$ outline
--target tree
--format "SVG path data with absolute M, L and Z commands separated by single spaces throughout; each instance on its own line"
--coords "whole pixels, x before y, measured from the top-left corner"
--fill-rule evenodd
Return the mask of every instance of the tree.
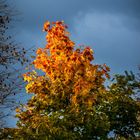
M 19 78 L 22 69 L 21 68 L 20 64 L 22 65 L 26 62 L 28 62 L 28 60 L 25 54 L 26 54 L 26 50 L 14 41 L 14 38 L 12 37 L 11 28 L 14 22 L 12 21 L 16 20 L 15 15 L 16 17 L 16 11 L 10 7 L 7 1 L 5 0 L 1 0 L 0 3 L 0 110 L 1 108 L 0 115 L 0 128 L 5 126 L 2 125 L 5 125 L 5 121 L 4 120 L 7 115 L 9 115 L 9 112 L 5 111 L 5 109 L 10 108 L 15 104 L 14 96 L 15 94 L 21 92 L 18 90 L 20 90 L 23 83 L 23 82 L 22 78 Z
M 57 22 L 51 23 L 47 21 L 44 25 L 44 30 L 48 32 L 46 38 L 48 43 L 44 49 L 39 48 L 37 51 L 37 56 L 33 63 L 36 69 L 41 69 L 45 74 L 39 76 L 35 70 L 24 75 L 24 79 L 28 82 L 26 89 L 28 93 L 33 93 L 35 94 L 29 101 L 27 106 L 25 108 L 27 109 L 20 111 L 22 112 L 17 115 L 21 121 L 17 124 L 21 128 L 25 128 L 32 132 L 36 131 L 36 135 L 38 133 L 45 137 L 57 139 L 60 137 L 63 138 L 67 138 L 86 137 L 89 132 L 89 137 L 103 137 L 108 131 L 109 126 L 107 117 L 103 112 L 102 119 L 98 119 L 98 114 L 93 110 L 96 110 L 95 106 L 96 102 L 97 94 L 106 92 L 106 90 L 104 86 L 105 76 L 109 78 L 108 72 L 109 68 L 105 65 L 94 65 L 90 63 L 93 59 L 93 51 L 88 47 L 82 50 L 78 49 L 74 50 L 74 44 L 69 38 L 69 34 L 66 30 L 66 25 L 62 22 Z M 101 132 L 95 128 L 100 126 L 102 132 Z M 93 130 L 97 132 L 92 136 Z M 100 121 L 95 125 L 95 122 L 98 120 Z
M 110 127 L 110 131 L 112 131 L 117 139 L 123 138 L 128 139 L 134 139 L 138 136 L 140 136 L 139 132 L 140 130 L 140 121 L 138 117 L 140 112 L 140 105 L 136 98 L 135 99 L 135 94 L 139 93 L 140 89 L 140 83 L 136 78 L 136 76 L 131 72 L 132 73 L 128 73 L 126 70 L 124 75 L 118 75 L 120 74 L 115 75 L 115 76 L 110 86 L 109 84 L 107 95 L 106 97 L 102 97 L 103 99 L 104 100 L 101 108 L 102 112 L 107 113 L 105 114 L 109 117 Z
M 128 75 L 124 76 L 120 75 L 116 76 L 115 79 L 108 88 L 105 85 L 105 80 L 109 78 L 109 67 L 105 65 L 99 65 L 91 63 L 94 58 L 92 49 L 89 47 L 85 47 L 84 49 L 74 48 L 75 43 L 70 40 L 69 35 L 66 29 L 67 27 L 64 23 L 59 21 L 51 23 L 48 20 L 44 25 L 44 29 L 48 34 L 46 35 L 47 43 L 46 48 L 39 48 L 36 52 L 37 56 L 33 63 L 36 68 L 24 74 L 24 80 L 28 82 L 26 86 L 26 92 L 34 94 L 27 104 L 16 109 L 19 120 L 17 124 L 18 128 L 16 133 L 14 135 L 15 138 L 20 139 L 48 139 L 55 140 L 68 139 L 72 140 L 99 139 L 109 139 L 108 134 L 113 131 L 116 138 L 136 138 L 135 134 L 138 132 L 139 124 L 137 117 L 140 107 L 137 105 L 135 100 L 131 97 L 139 87 L 140 83 L 132 76 Z M 43 71 L 43 73 L 38 72 L 38 69 Z

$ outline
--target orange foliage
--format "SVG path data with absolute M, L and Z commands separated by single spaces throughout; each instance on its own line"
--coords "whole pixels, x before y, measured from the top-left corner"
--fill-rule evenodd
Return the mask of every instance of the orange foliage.
M 39 69 L 45 72 L 45 76 L 39 76 L 34 72 L 31 74 L 26 74 L 24 75 L 24 79 L 29 82 L 27 86 L 26 85 L 27 92 L 31 93 L 40 94 L 46 94 L 45 96 L 52 96 L 50 95 L 60 96 L 60 98 L 67 97 L 69 97 L 70 102 L 74 105 L 78 105 L 81 102 L 87 104 L 91 106 L 93 105 L 96 97 L 96 92 L 97 90 L 103 92 L 105 89 L 103 85 L 105 80 L 105 75 L 108 79 L 109 77 L 108 73 L 109 69 L 105 64 L 104 66 L 91 64 L 91 61 L 94 60 L 93 54 L 93 50 L 89 47 L 85 47 L 82 51 L 79 49 L 74 49 L 75 44 L 74 43 L 74 42 L 70 40 L 69 36 L 69 32 L 66 31 L 67 26 L 63 22 L 59 21 L 51 23 L 48 21 L 44 24 L 44 28 L 43 30 L 47 32 L 46 38 L 47 44 L 45 48 L 39 48 L 36 52 L 37 56 L 33 63 L 36 69 Z M 44 92 L 45 90 L 51 93 L 48 94 L 48 95 Z

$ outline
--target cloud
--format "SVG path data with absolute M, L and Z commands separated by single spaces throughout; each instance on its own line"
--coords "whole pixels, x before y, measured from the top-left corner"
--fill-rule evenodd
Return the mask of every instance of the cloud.
M 125 26 L 125 21 L 124 23 L 125 16 L 121 16 L 110 14 L 102 13 L 96 13 L 92 12 L 90 13 L 82 14 L 82 12 L 79 16 L 75 16 L 74 23 L 75 26 L 73 32 L 74 36 L 73 37 L 77 43 L 90 45 L 95 51 L 95 59 L 97 63 L 107 63 L 113 70 L 117 72 L 121 72 L 125 70 L 126 69 L 132 70 L 137 68 L 137 66 L 140 62 L 139 54 L 140 50 L 140 33 L 136 30 L 132 30 L 132 29 Z
M 63 0 L 58 0 L 60 1 L 52 0 L 29 0 L 19 1 L 21 0 L 15 0 L 15 4 L 18 8 L 23 13 L 24 17 L 25 20 L 28 21 L 28 24 L 26 24 L 22 25 L 27 27 L 25 28 L 31 28 L 35 25 L 38 24 L 40 27 L 40 22 L 41 24 L 46 20 L 53 20 L 51 21 L 60 20 L 65 20 L 69 25 L 72 24 L 73 18 L 76 15 L 80 12 L 87 13 L 91 11 L 99 13 L 111 13 L 115 15 L 124 15 L 128 17 L 128 18 L 132 18 L 135 19 L 135 23 L 134 20 L 133 19 L 131 26 L 138 28 L 136 27 L 139 27 L 134 25 L 138 25 L 139 25 L 140 21 L 139 22 L 140 16 L 140 7 L 139 9 L 140 1 L 138 0 L 104 0 L 101 1 L 97 0 L 75 0 L 67 0 L 69 1 Z M 129 24 L 130 20 L 129 22 L 125 22 L 128 24 Z

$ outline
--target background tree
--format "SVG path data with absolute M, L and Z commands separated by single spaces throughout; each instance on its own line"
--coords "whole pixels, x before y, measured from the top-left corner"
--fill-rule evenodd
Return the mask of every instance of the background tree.
M 7 113 L 7 109 L 11 108 L 15 103 L 15 98 L 13 95 L 20 92 L 19 90 L 20 90 L 23 83 L 22 78 L 19 78 L 21 71 L 24 68 L 22 67 L 21 67 L 24 63 L 28 61 L 27 57 L 25 56 L 26 52 L 25 48 L 20 46 L 21 45 L 17 44 L 12 36 L 14 34 L 11 29 L 14 22 L 16 21 L 17 13 L 13 8 L 9 6 L 8 1 L 4 0 L 1 0 L 0 3 L 0 127 L 4 127 L 3 126 L 5 123 L 4 119 L 10 112 Z
M 139 93 L 140 89 L 140 83 L 137 79 L 135 75 L 131 72 L 132 73 L 128 73 L 126 70 L 124 75 L 118 75 L 120 74 L 115 75 L 115 76 L 108 88 L 107 96 L 102 95 L 103 102 L 100 105 L 101 111 L 105 113 L 109 117 L 110 127 L 110 132 L 113 132 L 116 139 L 122 139 L 120 138 L 127 139 L 136 139 L 136 137 L 140 136 L 139 131 L 140 133 L 140 121 L 138 117 L 140 112 L 140 105 L 136 98 L 135 99 L 135 95 Z

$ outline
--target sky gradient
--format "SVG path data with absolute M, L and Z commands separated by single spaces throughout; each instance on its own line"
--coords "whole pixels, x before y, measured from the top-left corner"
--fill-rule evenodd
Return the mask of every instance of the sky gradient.
M 131 70 L 137 73 L 138 71 L 138 65 L 140 65 L 140 4 L 140 0 L 14 0 L 10 2 L 20 13 L 19 17 L 20 21 L 16 22 L 14 31 L 16 41 L 21 43 L 23 47 L 29 48 L 33 47 L 37 48 L 40 47 L 44 47 L 46 43 L 45 38 L 45 34 L 46 33 L 42 32 L 44 22 L 47 20 L 51 21 L 64 20 L 68 26 L 68 30 L 71 34 L 71 38 L 77 45 L 85 45 L 89 46 L 94 50 L 94 54 L 95 60 L 93 63 L 103 64 L 106 63 L 111 69 L 111 74 L 118 73 L 122 73 L 126 70 Z M 16 122 L 12 121 L 10 125 L 12 125 Z

